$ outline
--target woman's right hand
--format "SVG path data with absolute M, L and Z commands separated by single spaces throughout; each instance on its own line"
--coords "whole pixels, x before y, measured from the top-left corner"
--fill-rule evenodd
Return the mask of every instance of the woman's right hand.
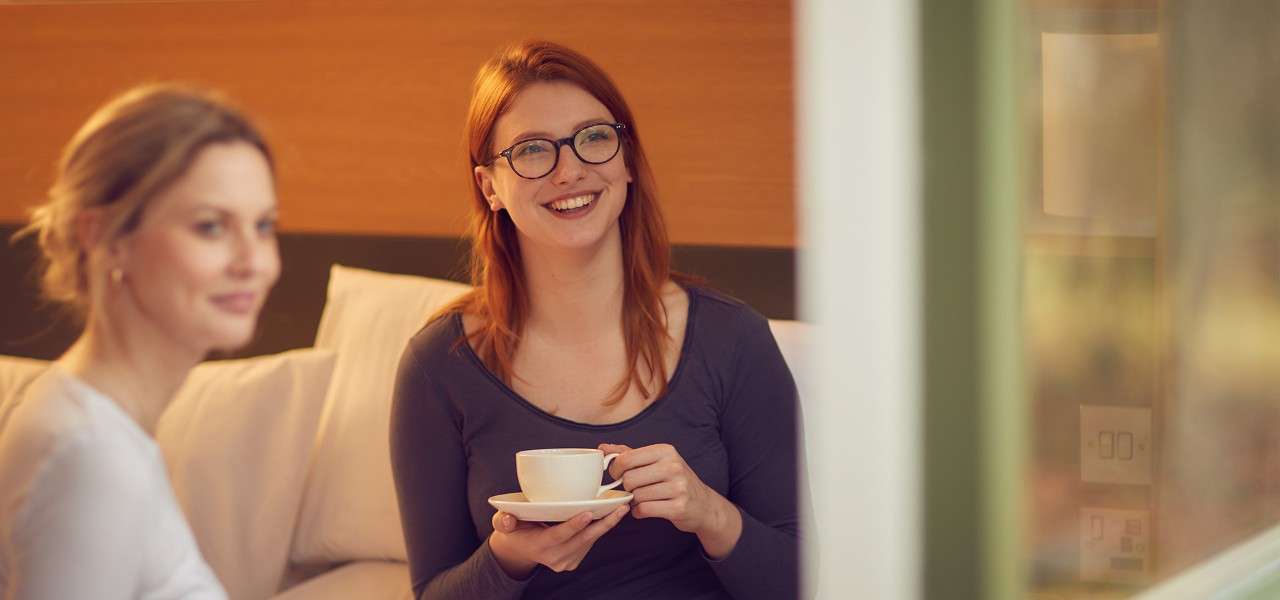
M 592 522 L 590 513 L 584 512 L 567 521 L 553 526 L 532 522 L 522 522 L 509 513 L 497 512 L 492 519 L 494 531 L 488 541 L 491 550 L 503 570 L 514 579 L 525 579 L 539 563 L 557 572 L 570 571 L 576 569 L 597 540 L 616 525 L 630 509 L 624 504 L 605 517 Z

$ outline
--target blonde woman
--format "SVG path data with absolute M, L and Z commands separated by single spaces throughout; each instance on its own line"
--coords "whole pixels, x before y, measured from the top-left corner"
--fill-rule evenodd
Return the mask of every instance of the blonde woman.
M 150 86 L 134 89 L 100 108 L 67 145 L 46 204 L 37 208 L 23 233 L 36 236 L 45 261 L 41 286 L 48 298 L 65 304 L 84 320 L 83 334 L 28 390 L 0 427 L 0 597 L 7 599 L 225 598 L 225 593 L 202 557 L 170 487 L 154 434 L 156 421 L 192 367 L 212 350 L 237 348 L 251 339 L 260 307 L 280 271 L 274 228 L 276 205 L 271 154 L 262 137 L 244 117 L 207 93 L 175 86 Z

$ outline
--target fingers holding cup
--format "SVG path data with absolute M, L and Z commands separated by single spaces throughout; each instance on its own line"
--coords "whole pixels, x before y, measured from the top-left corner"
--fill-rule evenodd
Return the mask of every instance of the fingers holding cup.
M 597 448 L 606 455 L 615 454 L 623 455 L 634 450 L 626 445 L 606 443 L 600 443 Z M 613 480 L 620 479 L 622 474 L 626 469 L 618 465 L 616 458 L 608 467 L 607 471 Z

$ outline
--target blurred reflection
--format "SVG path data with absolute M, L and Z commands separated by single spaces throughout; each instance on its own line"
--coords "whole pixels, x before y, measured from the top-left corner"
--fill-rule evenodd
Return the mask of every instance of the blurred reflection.
M 1102 583 L 1141 583 L 1150 569 L 1150 485 L 1150 471 L 1121 470 L 1109 477 L 1096 474 L 1091 467 L 1115 463 L 1139 463 L 1135 457 L 1151 453 L 1150 441 L 1143 449 L 1127 448 L 1117 438 L 1135 433 L 1121 422 L 1091 428 L 1095 435 L 1084 436 L 1083 411 L 1104 408 L 1150 408 L 1156 396 L 1155 270 L 1149 240 L 1108 240 L 1100 238 L 1086 243 L 1032 239 L 1026 247 L 1024 288 L 1027 349 L 1031 356 L 1034 432 L 1032 443 L 1033 582 L 1040 588 L 1059 588 L 1082 579 Z M 1134 536 L 1113 525 L 1118 520 L 1139 520 Z
M 1028 162 L 1030 187 L 1024 207 L 1024 318 L 1032 424 L 1028 554 L 1033 597 L 1047 599 L 1127 597 L 1280 523 L 1280 151 L 1280 4 L 1258 0 L 1231 3 L 1066 1 L 1028 0 L 1024 41 L 1028 70 L 1025 99 L 1026 131 L 1040 153 Z
M 1171 357 L 1162 461 L 1159 471 L 1161 574 L 1175 573 L 1280 522 L 1280 199 L 1277 195 L 1280 172 L 1280 79 L 1280 5 L 1272 1 L 1248 0 L 1221 6 L 1179 1 L 1169 7 L 1169 36 L 1176 41 L 1170 62 L 1178 77 L 1171 81 L 1170 208 L 1169 272 Z

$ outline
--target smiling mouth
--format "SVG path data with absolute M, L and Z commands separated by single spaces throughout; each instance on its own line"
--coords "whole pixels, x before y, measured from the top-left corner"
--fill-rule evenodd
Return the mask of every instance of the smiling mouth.
M 250 292 L 236 293 L 219 295 L 212 298 L 212 302 L 217 306 L 226 311 L 236 314 L 248 314 L 254 311 L 257 306 L 257 294 Z
M 557 200 L 543 206 L 557 213 L 566 214 L 583 211 L 590 207 L 598 198 L 598 193 L 587 193 L 576 196 Z

